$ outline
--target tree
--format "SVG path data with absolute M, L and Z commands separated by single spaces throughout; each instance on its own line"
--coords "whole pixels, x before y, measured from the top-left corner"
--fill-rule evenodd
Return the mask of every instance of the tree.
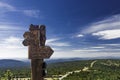
M 6 80 L 11 80 L 13 75 L 13 73 L 9 70 L 7 70 L 4 75 Z

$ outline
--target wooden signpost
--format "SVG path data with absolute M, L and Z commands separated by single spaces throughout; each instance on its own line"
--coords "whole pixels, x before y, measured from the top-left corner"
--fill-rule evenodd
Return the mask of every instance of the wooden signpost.
M 50 57 L 53 53 L 54 51 L 50 48 L 52 47 L 46 46 L 45 47 L 46 37 L 46 30 L 44 25 L 38 26 L 40 25 L 35 25 L 31 24 L 28 32 L 25 32 L 23 36 L 24 36 L 25 40 L 23 41 L 23 45 L 26 46 L 28 46 L 28 53 L 29 59 L 31 59 L 32 76 L 32 80 L 44 80 L 45 73 L 46 63 L 44 62 L 44 58 L 50 58 Z

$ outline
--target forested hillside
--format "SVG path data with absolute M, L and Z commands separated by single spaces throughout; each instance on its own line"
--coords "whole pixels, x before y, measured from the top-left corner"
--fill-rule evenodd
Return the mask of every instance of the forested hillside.
M 48 72 L 49 72 L 48 74 L 49 76 L 54 75 L 61 75 L 66 77 L 62 78 L 64 80 L 120 80 L 120 60 L 105 59 L 103 60 L 90 60 L 76 61 L 68 62 L 60 63 L 50 64 L 48 67 Z
M 64 62 L 52 63 L 48 63 L 47 68 L 47 73 L 48 71 L 46 78 L 56 79 L 67 80 L 120 80 L 120 60 L 116 59 L 103 59 L 97 60 L 97 59 L 95 60 L 82 60 L 72 61 Z M 14 77 L 25 78 L 30 78 L 31 74 L 30 66 L 25 66 L 27 67 L 5 68 L 0 68 L 0 75 L 3 79 L 5 76 L 5 74 L 7 70 L 10 70 L 12 74 L 13 79 Z

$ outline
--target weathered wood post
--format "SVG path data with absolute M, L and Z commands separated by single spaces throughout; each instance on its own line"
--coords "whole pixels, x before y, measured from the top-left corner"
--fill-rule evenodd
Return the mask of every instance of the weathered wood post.
M 26 46 L 28 46 L 28 49 L 29 59 L 31 59 L 31 63 L 32 75 L 32 80 L 44 80 L 44 76 L 45 76 L 43 67 L 45 63 L 44 60 L 44 58 L 50 58 L 50 57 L 53 53 L 54 52 L 49 46 L 45 46 L 46 38 L 46 30 L 44 25 L 38 26 L 40 25 L 33 25 L 31 24 L 28 32 L 25 32 L 23 36 L 24 36 L 25 40 L 23 41 L 23 45 Z

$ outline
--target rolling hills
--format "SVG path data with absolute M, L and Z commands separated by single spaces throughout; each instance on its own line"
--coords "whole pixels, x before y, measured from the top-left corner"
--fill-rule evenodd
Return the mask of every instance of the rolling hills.
M 120 80 L 120 59 L 92 59 L 88 60 L 78 59 L 56 59 L 58 60 L 54 59 L 56 60 L 51 60 L 45 61 L 48 63 L 47 68 L 47 72 L 48 72 L 46 77 L 49 78 L 53 78 L 58 79 L 63 77 L 64 76 L 63 80 L 74 80 L 72 79 L 77 80 Z M 16 60 L 4 59 L 5 60 L 0 60 L 0 75 L 1 75 L 5 76 L 4 75 L 5 70 L 10 69 L 13 74 L 14 72 L 14 75 L 19 75 L 19 77 L 29 77 L 31 76 L 30 63 L 29 61 L 20 61 Z

